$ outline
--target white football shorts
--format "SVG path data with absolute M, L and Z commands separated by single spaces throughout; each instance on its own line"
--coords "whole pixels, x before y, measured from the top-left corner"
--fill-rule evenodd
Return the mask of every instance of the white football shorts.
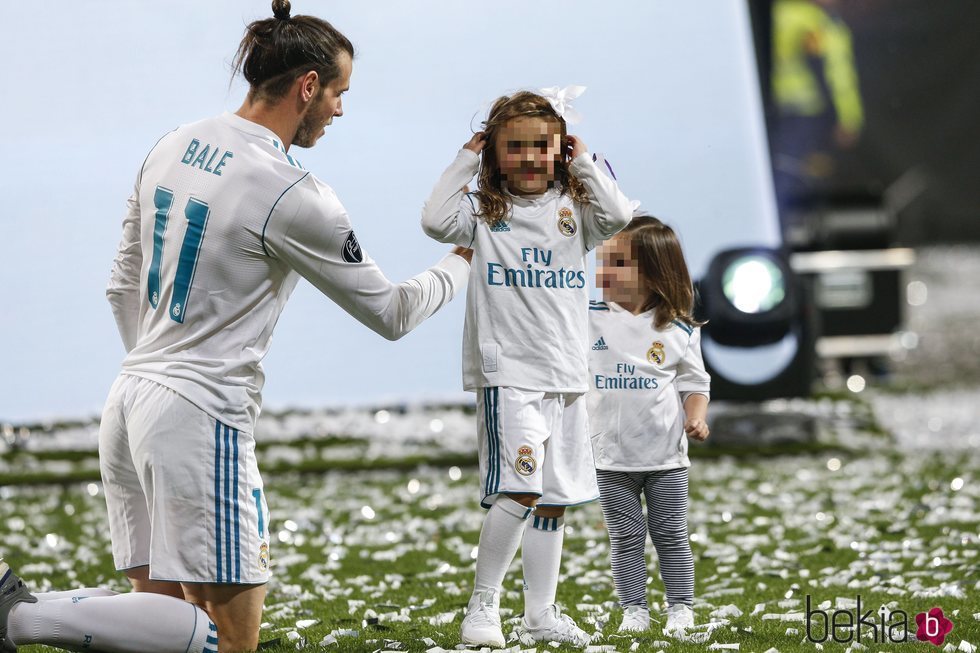
M 119 570 L 148 565 L 150 578 L 164 581 L 248 584 L 265 583 L 269 578 L 269 513 L 256 461 L 253 435 L 222 424 L 172 389 L 147 379 L 122 373 L 113 384 L 104 407 L 99 436 L 100 465 L 108 511 L 114 563 Z
M 599 497 L 591 440 L 588 433 L 585 395 L 552 393 L 524 390 L 508 387 L 488 387 L 477 390 L 478 441 L 481 481 L 481 505 L 488 509 L 500 494 L 535 494 L 539 496 L 538 506 L 569 506 L 594 501 Z

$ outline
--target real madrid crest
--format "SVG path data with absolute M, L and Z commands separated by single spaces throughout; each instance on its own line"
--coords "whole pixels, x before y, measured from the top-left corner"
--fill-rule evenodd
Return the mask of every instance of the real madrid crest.
M 269 566 L 269 547 L 264 541 L 260 546 L 259 550 L 258 561 L 258 566 L 260 571 L 264 572 L 268 570 Z
M 558 212 L 558 227 L 561 234 L 567 237 L 574 236 L 577 231 L 577 226 L 570 208 L 566 207 L 562 207 Z
M 525 445 L 518 449 L 518 456 L 515 462 L 515 468 L 518 473 L 525 476 L 531 476 L 536 470 L 536 461 L 533 455 L 533 449 Z
M 651 363 L 658 365 L 663 365 L 665 361 L 665 352 L 663 343 L 659 341 L 655 341 L 647 352 L 647 360 Z

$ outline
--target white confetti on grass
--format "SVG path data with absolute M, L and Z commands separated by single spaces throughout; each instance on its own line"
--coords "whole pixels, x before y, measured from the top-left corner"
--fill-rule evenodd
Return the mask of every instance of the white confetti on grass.
M 730 604 L 709 612 L 709 616 L 717 618 L 724 618 L 731 617 L 736 618 L 742 616 L 743 612 L 738 607 L 733 604 Z
M 697 461 L 692 470 L 690 533 L 700 536 L 694 544 L 700 592 L 695 604 L 698 616 L 733 605 L 742 613 L 738 623 L 770 627 L 804 619 L 791 603 L 809 594 L 826 610 L 840 598 L 850 602 L 857 593 L 894 594 L 895 606 L 908 610 L 914 592 L 956 600 L 956 592 L 980 589 L 956 583 L 972 563 L 969 555 L 978 545 L 977 533 L 964 531 L 959 518 L 976 514 L 979 485 L 971 481 L 953 493 L 948 479 L 969 476 L 962 471 L 934 474 L 943 461 L 870 455 L 844 464 L 835 474 L 821 467 L 824 460 L 801 456 L 765 461 L 726 459 Z M 420 468 L 407 473 L 328 474 L 322 477 L 277 475 L 266 480 L 276 528 L 290 532 L 292 541 L 272 547 L 276 576 L 270 586 L 267 620 L 312 642 L 341 639 L 338 617 L 350 613 L 350 625 L 358 625 L 369 608 L 378 622 L 353 631 L 357 646 L 382 634 L 416 642 L 425 633 L 441 648 L 454 649 L 458 640 L 458 617 L 472 586 L 473 550 L 484 513 L 474 505 L 478 486 L 469 468 L 458 482 L 449 478 L 445 468 Z M 2 488 L 10 500 L 0 503 L 0 517 L 8 527 L 19 517 L 24 524 L 8 532 L 13 555 L 30 562 L 15 568 L 39 585 L 122 583 L 110 570 L 104 532 L 104 499 L 87 497 L 83 486 L 55 495 L 48 489 Z M 608 544 L 597 505 L 571 509 L 561 592 L 575 620 L 600 619 L 614 609 L 614 591 L 608 567 Z M 505 615 L 521 612 L 520 560 L 511 567 L 503 596 Z M 711 623 L 691 632 L 688 642 L 705 644 L 729 631 Z M 661 611 L 664 596 L 656 567 L 651 567 L 650 604 Z M 59 532 L 67 502 L 74 506 L 78 533 Z M 45 549 L 46 534 L 58 534 L 61 553 Z M 412 477 L 419 480 L 420 493 L 404 491 Z M 967 452 L 961 465 L 975 467 L 978 457 Z M 368 523 L 359 511 L 370 505 L 376 517 Z M 716 520 L 722 510 L 735 516 L 729 523 Z M 300 630 L 299 623 L 315 617 L 320 622 Z M 670 650 L 670 642 L 657 643 L 649 647 Z M 367 650 L 390 647 L 379 642 Z M 940 567 L 926 567 L 939 557 Z M 813 519 L 821 511 L 826 520 Z

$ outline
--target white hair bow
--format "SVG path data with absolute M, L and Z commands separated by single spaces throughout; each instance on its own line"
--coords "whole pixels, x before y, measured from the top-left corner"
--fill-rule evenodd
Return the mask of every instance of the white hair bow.
M 551 105 L 557 114 L 561 117 L 569 124 L 576 124 L 581 121 L 582 115 L 571 106 L 571 101 L 579 97 L 586 90 L 586 86 L 572 85 L 564 88 L 554 87 L 540 88 L 539 92 Z

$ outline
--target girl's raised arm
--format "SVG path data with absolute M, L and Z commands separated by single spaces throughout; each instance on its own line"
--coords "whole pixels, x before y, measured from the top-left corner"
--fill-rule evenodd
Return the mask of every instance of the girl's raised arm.
M 440 242 L 451 243 L 468 248 L 472 243 L 477 210 L 476 201 L 471 195 L 466 194 L 465 187 L 479 169 L 479 153 L 485 145 L 484 132 L 477 132 L 464 146 L 440 178 L 423 207 L 422 216 L 422 229 L 430 237 Z

